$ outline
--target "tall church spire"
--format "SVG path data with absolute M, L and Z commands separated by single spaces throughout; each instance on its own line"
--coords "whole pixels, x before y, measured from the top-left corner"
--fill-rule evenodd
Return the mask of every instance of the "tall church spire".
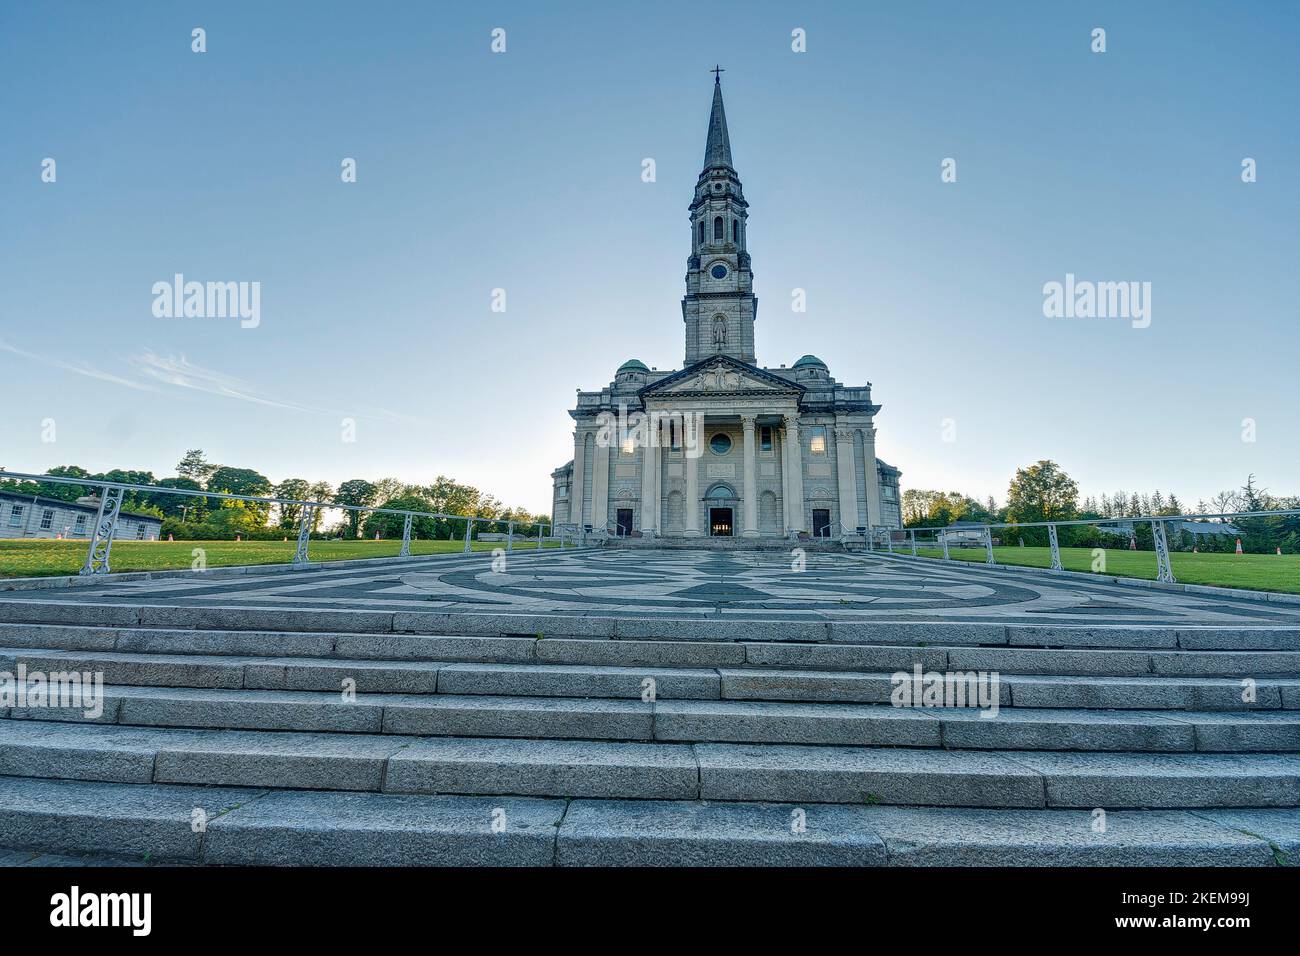
M 716 68 L 712 104 L 709 122 L 704 165 L 706 170 L 712 167 L 721 167 L 732 168 L 732 160 L 724 106 L 720 83 L 720 68 Z
M 732 158 L 719 77 L 721 67 L 717 67 L 715 77 L 703 169 L 696 184 L 694 197 L 690 206 L 691 246 L 682 309 L 685 328 L 685 361 L 688 366 L 720 353 L 750 364 L 755 363 L 754 332 L 757 302 L 752 290 L 752 271 L 747 246 L 747 203 Z

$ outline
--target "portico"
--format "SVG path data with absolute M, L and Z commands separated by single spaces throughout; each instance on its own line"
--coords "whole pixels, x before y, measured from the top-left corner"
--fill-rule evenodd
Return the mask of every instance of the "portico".
M 766 531 L 781 536 L 802 530 L 802 507 L 786 507 L 786 502 L 799 502 L 803 495 L 789 482 L 793 470 L 784 466 L 792 447 L 785 437 L 789 422 L 797 421 L 800 387 L 721 355 L 669 376 L 641 390 L 640 395 L 649 421 L 659 423 L 655 431 L 660 447 L 643 449 L 643 474 L 654 475 L 662 458 L 663 473 L 646 483 L 648 514 L 657 515 L 664 509 L 660 494 L 674 494 L 680 481 L 682 500 L 682 534 L 688 537 L 724 533 L 754 538 L 760 536 L 759 505 L 760 488 L 781 502 L 781 524 Z M 731 509 L 730 530 L 721 533 L 713 520 L 713 510 Z M 675 515 L 670 514 L 656 531 L 671 533 Z

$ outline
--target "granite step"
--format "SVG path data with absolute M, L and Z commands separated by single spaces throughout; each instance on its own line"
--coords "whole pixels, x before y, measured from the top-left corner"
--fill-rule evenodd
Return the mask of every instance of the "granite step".
M 1283 678 L 1143 677 L 1103 677 L 1004 675 L 999 682 L 1009 693 L 1008 706 L 1020 708 L 1050 707 L 1055 708 L 1222 711 L 1300 710 L 1300 679 Z
M 41 722 L 84 722 L 130 726 L 460 737 L 500 737 L 634 741 L 815 744 L 819 745 L 933 747 L 952 749 L 1184 752 L 1199 751 L 1300 751 L 1300 711 L 1220 712 L 1007 708 L 995 712 L 970 708 L 905 708 L 884 704 L 863 704 L 714 700 L 658 700 L 470 695 L 357 694 L 348 700 L 340 693 L 209 688 L 104 687 L 100 713 L 74 708 L 29 706 L 0 710 L 0 717 Z
M 222 635 L 217 642 L 232 643 L 227 632 L 291 635 L 297 645 L 338 643 L 341 651 L 344 636 L 359 647 L 385 645 L 419 650 L 422 637 L 451 635 L 481 638 L 595 639 L 735 643 L 777 643 L 1004 648 L 1237 651 L 1300 651 L 1300 628 L 1283 626 L 1207 626 L 1185 627 L 1141 625 L 1007 625 L 991 623 L 753 620 L 506 613 L 452 613 L 437 611 L 370 611 L 111 604 L 33 599 L 0 600 L 0 621 L 18 627 L 45 625 L 100 627 L 128 632 L 182 630 Z
M 638 801 L 573 801 L 557 834 L 556 861 L 561 866 L 785 865 L 906 866 L 1288 866 L 1300 859 L 1300 811 L 1271 809 L 1200 813 L 1162 810 L 1114 811 L 1099 819 L 1091 810 L 1006 810 L 852 806 Z
M 435 694 L 614 698 L 715 699 L 821 702 L 888 703 L 904 671 L 796 670 L 771 666 L 700 668 L 648 664 L 627 666 L 524 662 L 508 663 L 357 660 L 299 657 L 272 658 L 243 655 L 202 655 L 0 647 L 0 670 L 95 672 L 112 685 L 241 689 L 333 691 L 349 688 L 361 693 Z M 1078 676 L 998 674 L 1000 707 L 1024 707 L 1171 710 L 1300 710 L 1300 679 L 1290 677 Z M 978 670 L 930 670 L 925 674 L 988 675 Z
M 1083 649 L 778 642 L 674 640 L 508 637 L 146 628 L 43 624 L 0 623 L 0 646 L 9 654 L 53 651 L 223 657 L 340 659 L 356 661 L 478 663 L 522 663 L 677 668 L 770 668 L 794 670 L 879 672 L 911 671 L 918 664 L 924 671 L 981 670 L 1010 674 L 1131 677 L 1155 676 L 1300 677 L 1300 650 Z
M 80 708 L 12 707 L 0 715 L 20 720 L 85 722 L 150 727 L 174 727 L 208 729 L 253 729 L 318 732 L 461 736 L 506 736 L 628 740 L 653 738 L 653 704 L 630 700 L 438 695 L 360 694 L 346 701 L 341 693 L 190 688 L 104 686 L 101 714 L 89 716 Z
M 184 730 L 0 721 L 0 775 L 117 782 L 419 793 L 656 799 L 702 799 L 1000 807 L 1155 807 L 1292 806 L 1300 804 L 1300 755 L 1039 753 L 778 745 L 680 744 L 477 738 L 402 738 L 393 736 Z
M 719 699 L 721 679 L 717 670 L 647 665 L 638 667 L 557 664 L 350 660 L 297 657 L 275 658 L 221 655 L 199 655 L 0 648 L 0 668 L 15 673 L 20 663 L 30 671 L 54 672 L 59 670 L 98 673 L 107 685 L 275 690 L 340 691 L 347 686 L 359 693 L 448 694 L 590 697 L 636 699 L 651 696 L 691 699 Z
M 1292 809 L 1184 810 L 1118 810 L 1099 816 L 1095 810 L 926 808 L 826 804 L 738 803 L 680 800 L 555 800 L 529 797 L 408 795 L 78 782 L 0 778 L 0 845 L 11 851 L 219 865 L 497 865 L 560 866 L 777 865 L 1274 866 L 1300 860 L 1300 812 Z

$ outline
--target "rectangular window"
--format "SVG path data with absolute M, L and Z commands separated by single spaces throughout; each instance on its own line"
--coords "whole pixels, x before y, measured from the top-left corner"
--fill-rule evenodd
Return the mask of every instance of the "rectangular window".
M 21 527 L 24 510 L 24 506 L 15 504 L 11 506 L 9 521 L 9 527 Z
M 825 456 L 827 452 L 826 449 L 826 426 L 811 426 L 809 429 L 809 444 L 810 454 L 814 456 Z
M 50 530 L 52 527 L 54 515 L 54 510 L 47 508 L 43 510 L 40 522 L 40 530 Z
M 760 450 L 764 452 L 771 452 L 773 448 L 772 426 L 761 426 L 760 431 Z
M 674 420 L 669 420 L 669 427 L 670 450 L 676 451 L 681 449 L 681 437 Z
M 87 517 L 85 514 L 79 514 L 76 519 L 73 532 L 79 535 L 85 533 L 85 529 Z
M 138 524 L 137 529 L 136 538 L 139 540 L 144 540 L 146 533 L 146 525 L 142 522 Z

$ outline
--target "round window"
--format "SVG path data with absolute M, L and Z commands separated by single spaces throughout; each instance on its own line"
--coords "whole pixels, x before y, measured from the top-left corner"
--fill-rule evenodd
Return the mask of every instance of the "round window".
M 728 273 L 726 266 L 721 264 L 718 264 L 712 267 L 711 272 L 712 276 L 716 279 L 724 279 Z
M 732 447 L 732 440 L 728 435 L 720 433 L 711 437 L 710 442 L 710 448 L 715 454 L 722 455 L 727 453 Z

